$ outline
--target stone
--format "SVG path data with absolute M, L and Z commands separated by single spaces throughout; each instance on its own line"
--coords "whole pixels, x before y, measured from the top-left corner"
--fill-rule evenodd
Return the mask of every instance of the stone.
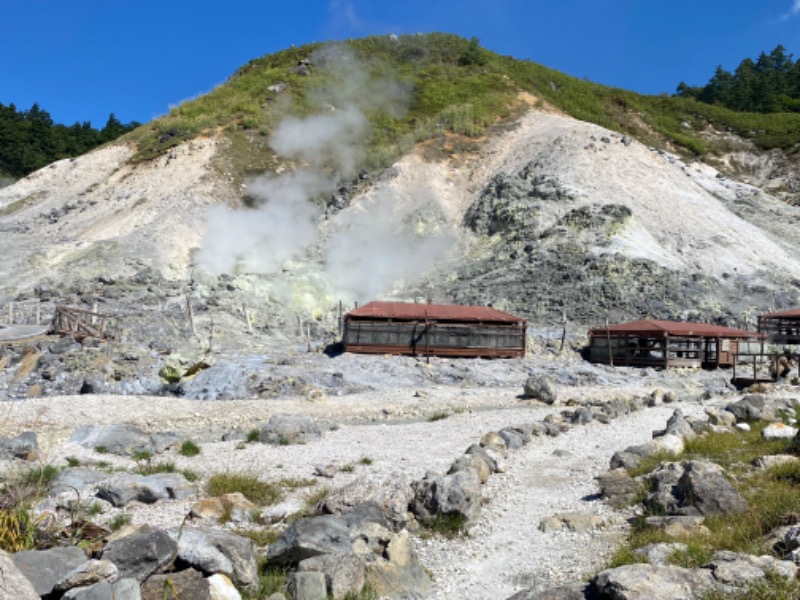
M 32 431 L 26 431 L 14 437 L 0 437 L 0 458 L 10 459 L 14 458 L 29 461 L 34 461 L 39 458 L 40 452 L 36 434 Z
M 66 592 L 61 598 L 63 600 L 142 600 L 140 585 L 135 579 L 127 578 L 112 583 L 104 580 L 87 587 L 74 588 Z
M 471 469 L 475 471 L 478 475 L 481 483 L 485 483 L 489 478 L 491 474 L 491 471 L 487 463 L 479 456 L 475 454 L 465 454 L 458 458 L 451 466 L 447 474 L 452 474 L 456 472 Z
M 326 586 L 325 576 L 322 572 L 306 571 L 299 571 L 288 574 L 288 588 L 294 600 L 327 600 L 328 596 Z
M 189 518 L 196 520 L 208 519 L 215 521 L 220 521 L 223 517 L 227 518 L 234 523 L 245 523 L 251 521 L 250 515 L 257 509 L 257 506 L 248 500 L 242 493 L 235 492 L 216 497 L 204 498 L 194 503 L 190 509 Z
M 209 585 L 202 573 L 192 568 L 174 572 L 150 576 L 141 586 L 141 600 L 182 600 L 186 599 L 199 600 L 211 600 Z
M 372 502 L 379 506 L 384 516 L 391 522 L 398 525 L 406 524 L 408 517 L 408 507 L 413 498 L 414 494 L 411 484 L 407 475 L 400 473 L 392 473 L 385 476 L 366 475 L 358 478 L 347 484 L 332 491 L 322 502 L 322 510 L 326 513 L 337 515 L 349 512 L 364 502 Z
M 734 426 L 736 422 L 736 416 L 731 412 L 726 410 L 706 409 L 705 413 L 707 415 L 709 424 L 728 428 Z
M 747 508 L 746 501 L 725 477 L 723 468 L 714 463 L 703 461 L 689 461 L 684 463 L 684 472 L 675 486 L 674 494 L 682 507 L 694 506 L 701 515 L 732 514 L 744 512 Z
M 714 590 L 714 579 L 708 571 L 700 569 L 688 569 L 679 567 L 643 564 L 631 564 L 600 572 L 592 580 L 593 587 L 601 597 L 617 600 L 671 600 L 695 598 L 704 592 Z
M 502 454 L 506 454 L 507 448 L 505 439 L 497 432 L 488 432 L 481 437 L 480 442 L 480 446 L 484 448 L 491 449 Z
M 161 500 L 177 500 L 186 499 L 197 493 L 197 487 L 189 482 L 181 473 L 159 473 L 151 475 L 124 473 L 112 477 L 98 487 L 97 497 L 107 501 L 116 507 L 121 507 L 133 501 L 151 504 Z
M 282 444 L 293 444 L 304 443 L 320 437 L 321 433 L 314 420 L 311 416 L 279 414 L 271 417 L 267 424 L 260 429 L 258 438 L 260 442 L 277 445 Z
M 514 430 L 505 428 L 499 431 L 498 433 L 503 440 L 507 448 L 511 450 L 517 450 L 523 447 L 527 443 L 522 435 L 518 432 Z
M 659 454 L 665 453 L 677 456 L 683 452 L 685 445 L 681 437 L 670 434 L 666 434 L 640 445 L 630 446 L 624 450 L 616 452 L 612 457 L 610 463 L 610 468 L 613 469 L 619 468 L 632 469 L 639 465 L 644 458 L 655 456 Z
M 418 561 L 412 545 L 410 535 L 407 530 L 402 530 L 394 535 L 386 547 L 383 556 L 367 563 L 367 579 L 379 597 L 388 596 L 398 598 L 428 598 L 432 587 L 430 579 Z
M 78 587 L 90 586 L 100 581 L 114 582 L 118 577 L 119 573 L 115 564 L 107 560 L 90 560 L 66 574 L 54 587 L 55 591 L 63 591 Z
M 710 570 L 715 580 L 723 584 L 740 588 L 744 587 L 756 580 L 763 580 L 770 574 L 775 574 L 791 581 L 796 579 L 797 566 L 791 561 L 780 560 L 770 556 L 755 556 L 727 551 L 717 551 L 703 568 Z
M 592 513 L 570 512 L 565 513 L 558 513 L 542 520 L 538 526 L 538 530 L 548 533 L 565 530 L 576 533 L 584 533 L 605 526 L 605 521 L 600 517 Z
M 81 490 L 90 485 L 109 479 L 111 476 L 108 472 L 103 472 L 83 467 L 71 467 L 63 470 L 51 481 L 50 486 L 51 493 L 58 494 L 69 491 Z
M 651 516 L 645 518 L 645 524 L 651 527 L 659 529 L 663 531 L 669 536 L 675 538 L 697 534 L 705 535 L 710 534 L 709 529 L 704 525 L 705 517 L 694 515 L 679 515 L 675 516 Z
M 431 520 L 438 515 L 455 513 L 463 515 L 469 521 L 474 521 L 479 514 L 481 502 L 481 484 L 478 474 L 474 470 L 458 471 L 450 475 L 438 476 L 434 474 L 429 474 L 415 484 L 415 496 L 411 506 L 412 511 L 421 520 Z
M 348 527 L 343 518 L 337 516 L 326 515 L 300 519 L 284 531 L 276 542 L 268 547 L 267 554 L 269 564 L 279 566 L 294 566 L 303 560 L 322 554 L 349 553 L 352 549 Z
M 768 469 L 774 467 L 795 463 L 799 460 L 797 456 L 786 454 L 778 454 L 776 455 L 765 455 L 754 459 L 753 464 L 760 469 Z
M 0 598 L 12 598 L 15 600 L 40 600 L 40 596 L 35 590 L 31 582 L 17 567 L 9 555 L 0 549 Z
M 755 421 L 762 420 L 771 421 L 775 420 L 775 411 L 773 407 L 762 394 L 748 394 L 738 401 L 727 405 L 724 410 L 732 413 L 736 417 L 737 421 Z
M 535 399 L 551 405 L 557 402 L 557 390 L 555 385 L 551 379 L 544 375 L 532 375 L 526 379 L 523 388 L 524 397 Z
M 87 448 L 103 448 L 105 452 L 119 455 L 130 456 L 138 452 L 145 452 L 153 454 L 163 450 L 163 442 L 159 445 L 154 440 L 152 435 L 135 426 L 126 424 L 109 424 L 107 425 L 84 425 L 74 431 L 69 441 Z M 178 437 L 174 433 L 174 444 L 178 442 Z
M 121 578 L 131 577 L 141 582 L 173 561 L 177 555 L 178 546 L 166 531 L 154 529 L 147 525 L 142 527 L 133 534 L 109 542 L 103 551 L 102 558 L 111 561 L 117 566 Z
M 258 584 L 258 569 L 254 543 L 251 539 L 220 529 L 188 527 L 172 529 L 167 532 L 177 544 L 177 556 L 184 563 L 209 575 L 219 573 L 225 575 L 235 583 L 247 589 L 254 589 Z
M 498 472 L 497 463 L 493 457 L 488 453 L 484 447 L 479 444 L 472 444 L 465 452 L 466 455 L 475 455 L 485 462 L 492 473 Z
M 57 547 L 46 550 L 40 550 L 20 551 L 10 556 L 17 570 L 29 580 L 37 594 L 41 596 L 46 596 L 50 594 L 58 583 L 72 571 L 87 562 L 87 556 L 81 549 L 73 546 Z
M 537 591 L 533 589 L 520 591 L 506 600 L 586 600 L 588 592 L 586 584 L 580 583 L 560 586 L 542 591 Z
M 621 468 L 611 470 L 595 478 L 598 482 L 601 493 L 610 506 L 615 508 L 619 508 L 630 505 L 644 490 L 644 485 L 640 482 L 630 476 L 626 470 Z
M 346 597 L 347 595 L 356 596 L 362 591 L 366 581 L 366 569 L 365 562 L 354 553 L 347 554 L 326 554 L 313 557 L 300 562 L 298 566 L 299 571 L 319 572 L 324 574 L 327 592 L 334 598 L 338 599 Z
M 798 432 L 798 429 L 785 424 L 781 422 L 776 422 L 768 425 L 761 430 L 761 437 L 766 440 L 794 439 Z
M 655 543 L 644 546 L 634 550 L 634 554 L 643 558 L 648 563 L 654 565 L 668 565 L 671 556 L 678 552 L 686 552 L 689 547 L 685 544 L 676 542 L 674 543 Z
M 210 600 L 241 600 L 241 595 L 229 578 L 222 574 L 215 574 L 206 579 L 209 589 Z

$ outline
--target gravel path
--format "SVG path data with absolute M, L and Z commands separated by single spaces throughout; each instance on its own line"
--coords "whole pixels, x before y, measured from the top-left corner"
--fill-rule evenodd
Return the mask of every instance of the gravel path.
M 238 401 L 203 403 L 178 399 L 92 396 L 51 398 L 4 405 L 4 428 L 15 429 L 34 426 L 44 441 L 46 463 L 63 465 L 70 456 L 87 463 L 101 459 L 123 468 L 135 468 L 132 459 L 103 455 L 66 441 L 69 432 L 80 423 L 134 422 L 151 430 L 179 430 L 196 439 L 206 436 L 200 456 L 188 458 L 170 451 L 157 459 L 174 461 L 179 469 L 192 469 L 204 478 L 219 472 L 245 472 L 266 480 L 313 479 L 316 485 L 290 492 L 285 504 L 297 511 L 306 496 L 324 487 L 336 488 L 361 477 L 376 479 L 399 476 L 411 481 L 422 478 L 428 470 L 442 472 L 486 432 L 539 420 L 564 408 L 519 399 L 512 390 L 465 390 L 443 387 L 427 391 L 421 397 L 406 389 L 312 402 L 300 398 L 277 401 Z M 520 450 L 508 452 L 505 472 L 493 475 L 483 487 L 484 508 L 467 536 L 459 539 L 417 538 L 416 545 L 421 562 L 434 579 L 433 600 L 502 598 L 532 586 L 546 588 L 560 583 L 579 580 L 603 565 L 625 529 L 624 515 L 612 511 L 598 498 L 595 477 L 606 470 L 613 452 L 651 439 L 653 429 L 661 429 L 676 407 L 688 414 L 702 414 L 703 406 L 682 403 L 645 409 L 603 424 L 598 422 L 576 427 L 558 437 L 540 437 Z M 301 445 L 279 446 L 211 441 L 223 428 L 256 426 L 277 411 L 336 418 L 339 423 L 317 440 Z M 185 501 L 143 505 L 134 503 L 125 508 L 133 522 L 165 527 L 179 526 L 193 502 Z M 594 513 L 605 521 L 606 527 L 589 533 L 543 532 L 538 529 L 541 520 L 560 512 Z M 315 477 L 315 468 L 333 464 L 352 468 L 338 471 L 332 479 Z M 450 412 L 447 418 L 431 421 L 421 416 L 439 411 Z M 112 519 L 120 510 L 108 508 L 101 520 Z M 586 392 L 596 397 L 612 392 L 599 389 Z

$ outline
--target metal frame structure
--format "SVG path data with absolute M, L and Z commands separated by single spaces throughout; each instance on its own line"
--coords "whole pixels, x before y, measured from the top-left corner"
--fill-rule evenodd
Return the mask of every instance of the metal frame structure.
M 781 345 L 800 345 L 800 308 L 774 312 L 758 316 L 758 330 L 765 335 L 770 343 Z
M 508 358 L 525 356 L 527 320 L 486 306 L 470 306 L 389 302 L 372 302 L 346 314 L 344 318 L 343 345 L 346 352 L 360 353 L 463 357 Z
M 589 333 L 589 359 L 593 362 L 627 366 L 714 368 L 722 366 L 733 366 L 739 353 L 745 351 L 749 353 L 763 353 L 763 334 L 756 332 L 701 323 L 657 320 L 643 320 L 593 329 Z

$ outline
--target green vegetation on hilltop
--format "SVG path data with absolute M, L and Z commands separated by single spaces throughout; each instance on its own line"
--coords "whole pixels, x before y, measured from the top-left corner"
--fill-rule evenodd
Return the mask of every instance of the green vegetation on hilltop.
M 455 147 L 451 134 L 457 134 L 462 144 L 485 134 L 489 128 L 507 123 L 523 106 L 519 93 L 528 93 L 530 102 L 545 102 L 574 117 L 627 134 L 658 147 L 668 145 L 699 156 L 717 150 L 700 132 L 709 125 L 735 132 L 763 148 L 790 147 L 800 141 L 800 113 L 763 114 L 735 112 L 720 106 L 706 104 L 688 96 L 647 96 L 578 79 L 529 61 L 503 56 L 481 48 L 476 39 L 468 40 L 454 35 L 437 33 L 424 35 L 376 36 L 342 42 L 357 58 L 371 80 L 395 81 L 398 95 L 409 92 L 407 110 L 401 113 L 367 101 L 368 87 L 352 96 L 370 120 L 371 132 L 360 168 L 375 169 L 387 165 L 418 142 L 429 140 L 445 151 Z M 344 71 L 331 70 L 318 53 L 324 48 L 320 43 L 291 48 L 250 61 L 212 92 L 174 107 L 169 114 L 128 135 L 140 145 L 136 160 L 148 160 L 187 139 L 222 131 L 229 140 L 227 170 L 237 176 L 276 168 L 278 162 L 267 141 L 277 124 L 286 116 L 308 116 L 321 111 L 321 98 L 337 108 L 335 90 Z M 300 63 L 310 60 L 306 68 Z
M 26 111 L 18 111 L 14 104 L 6 106 L 0 103 L 0 173 L 14 177 L 21 177 L 57 160 L 81 155 L 102 144 L 113 140 L 139 126 L 136 122 L 122 124 L 112 112 L 103 130 L 92 128 L 89 122 L 77 123 L 69 127 L 54 123 L 49 113 L 36 104 Z

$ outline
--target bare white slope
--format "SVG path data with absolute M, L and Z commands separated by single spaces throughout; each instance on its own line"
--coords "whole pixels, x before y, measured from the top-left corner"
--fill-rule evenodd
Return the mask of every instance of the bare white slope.
M 499 172 L 513 173 L 529 163 L 535 164 L 533 174 L 547 175 L 558 180 L 577 197 L 577 203 L 549 205 L 552 223 L 567 211 L 581 205 L 623 204 L 632 210 L 633 217 L 627 228 L 618 234 L 610 250 L 633 257 L 648 258 L 669 268 L 696 270 L 715 277 L 728 273 L 748 274 L 779 269 L 793 276 L 800 274 L 800 264 L 786 252 L 779 242 L 771 238 L 758 228 L 732 213 L 724 200 L 753 195 L 756 191 L 752 187 L 722 179 L 713 168 L 700 164 L 687 165 L 675 156 L 654 150 L 601 127 L 559 115 L 531 112 L 521 119 L 517 129 L 494 141 L 482 169 L 476 173 L 475 187 L 479 187 L 492 175 Z
M 210 165 L 217 148 L 216 140 L 198 139 L 181 145 L 155 161 L 137 165 L 126 164 L 134 150 L 124 145 L 106 147 L 74 159 L 58 161 L 5 188 L 0 189 L 0 216 L 0 255 L 0 277 L 22 283 L 49 277 L 59 280 L 76 271 L 89 275 L 135 271 L 142 266 L 151 266 L 172 276 L 181 277 L 189 263 L 191 249 L 198 246 L 204 229 L 206 209 L 209 205 L 231 200 L 232 191 Z
M 757 198 L 757 202 L 777 206 L 778 201 L 752 187 L 719 177 L 715 170 L 699 163 L 688 165 L 671 155 L 656 151 L 605 129 L 561 115 L 532 110 L 521 118 L 516 128 L 487 140 L 479 157 L 458 161 L 426 162 L 421 152 L 411 152 L 396 163 L 393 178 L 381 178 L 369 193 L 389 193 L 398 203 L 423 201 L 437 204 L 449 225 L 459 231 L 463 213 L 495 174 L 514 172 L 531 163 L 535 173 L 557 180 L 577 198 L 574 202 L 546 203 L 538 217 L 544 226 L 581 205 L 623 204 L 631 209 L 632 217 L 609 245 L 596 252 L 617 252 L 632 257 L 649 259 L 675 270 L 699 271 L 715 277 L 778 271 L 789 277 L 800 277 L 800 249 L 791 234 L 779 240 L 729 211 L 730 204 L 743 198 Z M 221 143 L 215 139 L 198 139 L 183 144 L 157 160 L 137 165 L 126 164 L 133 151 L 125 146 L 106 147 L 76 159 L 57 162 L 0 191 L 0 290 L 27 286 L 46 278 L 60 280 L 79 273 L 84 276 L 133 272 L 148 265 L 171 277 L 183 278 L 206 228 L 207 206 L 219 203 L 235 206 L 241 193 L 212 163 Z

